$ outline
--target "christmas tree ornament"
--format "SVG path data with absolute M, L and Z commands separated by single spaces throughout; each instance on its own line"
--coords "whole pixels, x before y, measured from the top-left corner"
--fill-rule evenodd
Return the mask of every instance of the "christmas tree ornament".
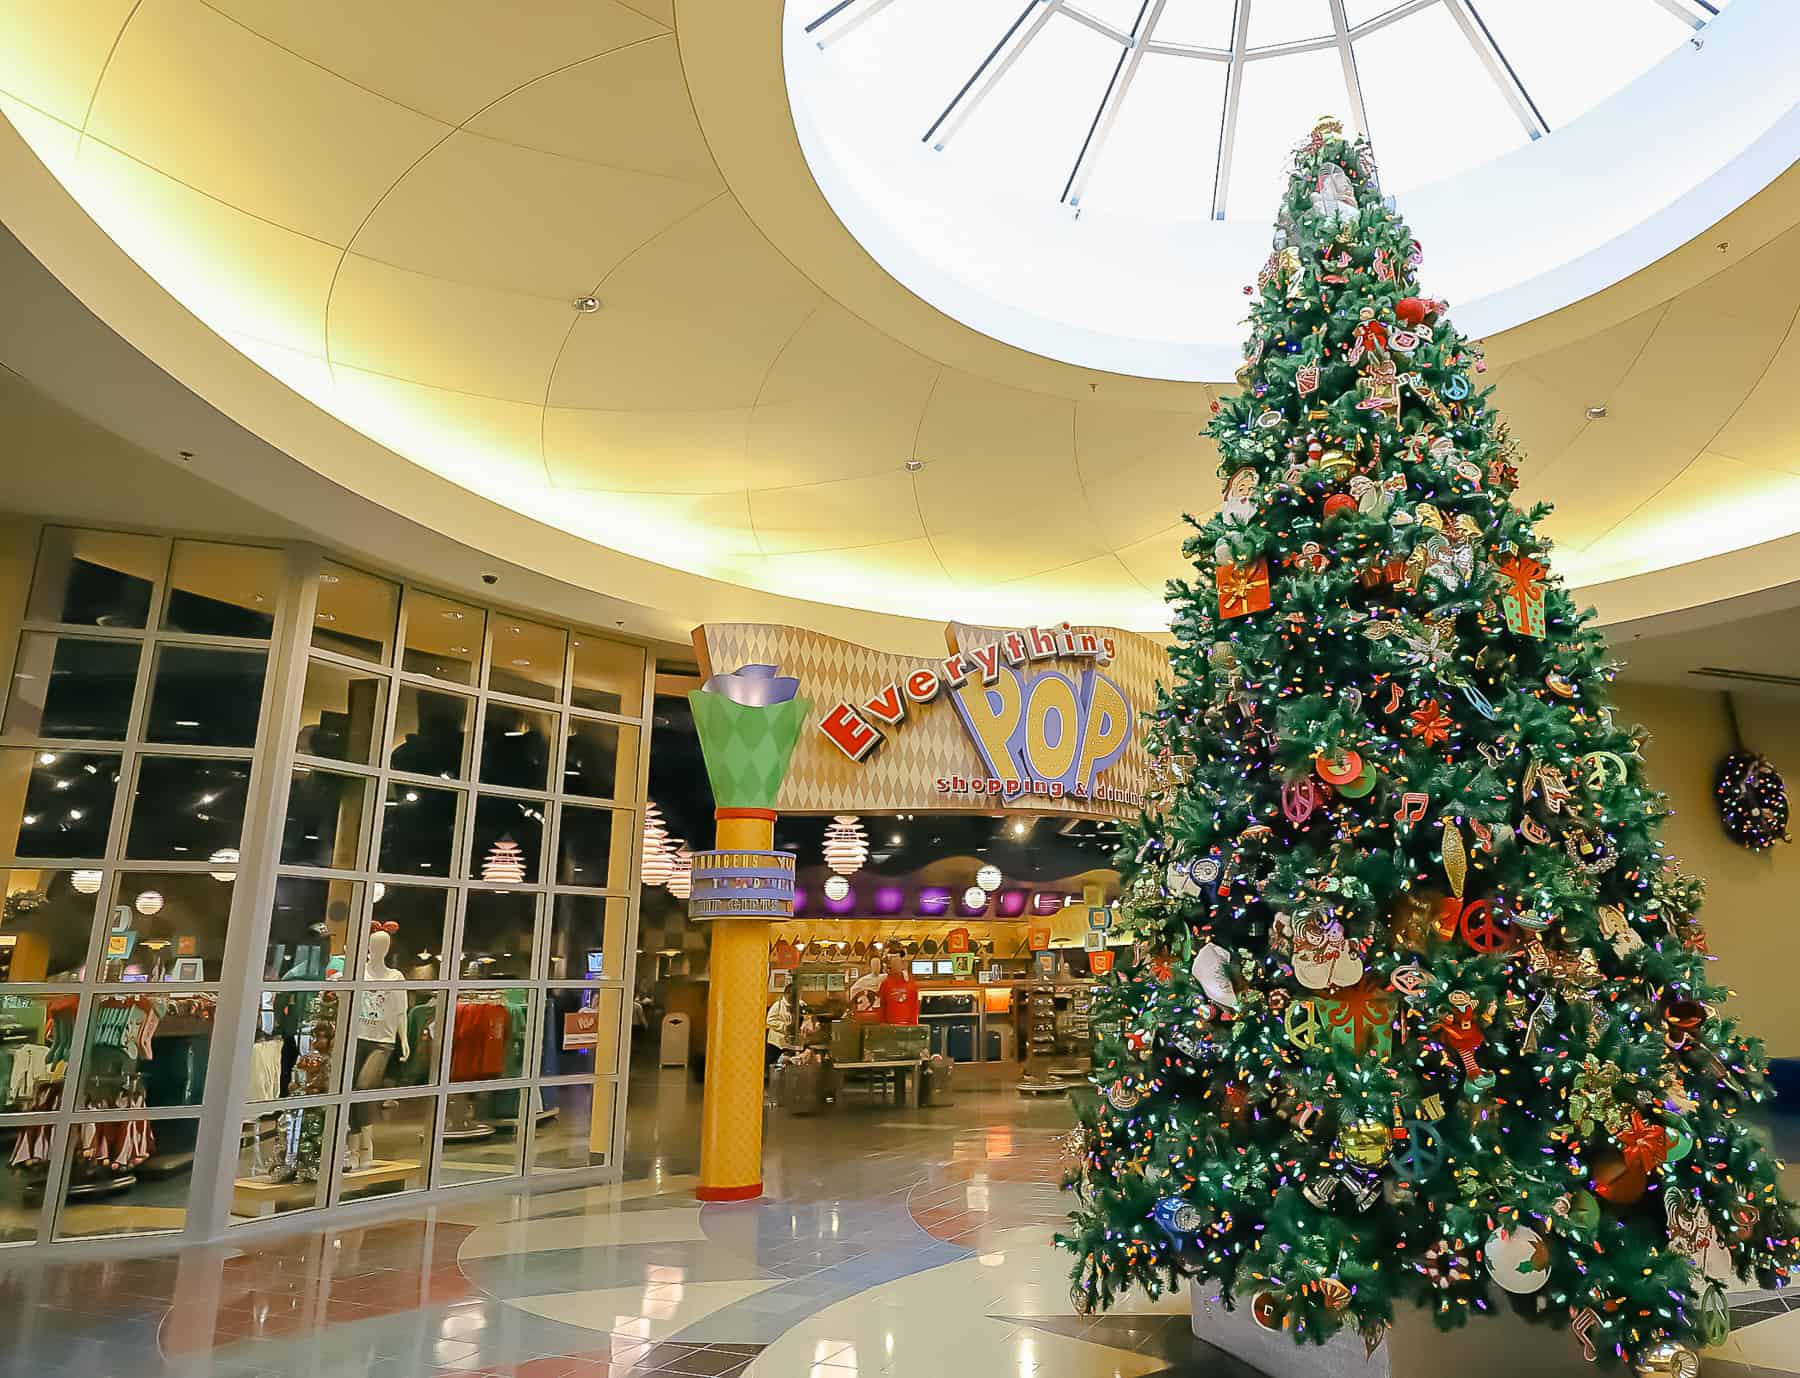
M 1550 692 L 1557 697 L 1566 700 L 1575 698 L 1578 692 L 1577 684 L 1563 672 L 1552 670 L 1545 676 L 1545 683 Z
M 1327 803 L 1327 797 L 1322 787 L 1310 776 L 1302 776 L 1295 780 L 1284 781 L 1281 787 L 1281 803 L 1283 814 L 1292 825 L 1299 827 L 1307 823 L 1317 809 Z
M 1152 1211 L 1152 1217 L 1160 1228 L 1173 1239 L 1180 1242 L 1198 1233 L 1203 1226 L 1203 1218 L 1199 1208 L 1179 1197 L 1165 1197 L 1158 1200 Z
M 1364 1120 L 1340 1129 L 1338 1139 L 1339 1150 L 1347 1160 L 1359 1167 L 1367 1169 L 1380 1168 L 1387 1163 L 1392 1153 L 1393 1137 L 1392 1131 L 1386 1122 L 1381 1120 Z
M 1218 608 L 1220 617 L 1229 619 L 1246 616 L 1270 608 L 1271 592 L 1267 560 L 1259 558 L 1246 565 L 1220 565 L 1217 572 Z
M 1452 896 L 1463 897 L 1468 867 L 1468 854 L 1460 830 L 1453 821 L 1446 820 L 1443 824 L 1440 852 L 1440 858 Z
M 1552 1204 L 1555 1219 L 1565 1222 L 1572 1229 L 1584 1232 L 1590 1232 L 1597 1228 L 1602 1218 L 1599 1203 L 1592 1193 L 1582 1189 L 1566 1192 Z
M 1365 762 L 1360 772 L 1353 780 L 1335 787 L 1338 794 L 1346 798 L 1355 799 L 1365 797 L 1373 791 L 1378 779 L 1377 774 L 1372 764 Z
M 1190 969 L 1190 975 L 1201 987 L 1209 1000 L 1227 1010 L 1235 1012 L 1239 1007 L 1238 996 L 1230 976 L 1231 955 L 1217 944 L 1207 942 L 1195 953 Z
M 1315 757 L 1315 768 L 1320 778 L 1328 784 L 1341 788 L 1356 781 L 1365 767 L 1360 754 L 1352 750 L 1341 750 Z
M 1137 1106 L 1143 1097 L 1134 1085 L 1126 1081 L 1116 1081 L 1107 1086 L 1102 1093 L 1115 1111 L 1128 1112 Z
M 1588 1165 L 1590 1190 L 1602 1200 L 1614 1206 L 1629 1206 L 1641 1200 L 1647 1187 L 1647 1177 L 1643 1169 L 1628 1162 L 1619 1150 L 1609 1145 L 1596 1150 L 1590 1155 Z
M 1509 629 L 1523 635 L 1539 638 L 1547 637 L 1547 588 L 1543 580 L 1548 571 L 1544 565 L 1528 556 L 1515 554 L 1499 564 L 1495 571 L 1504 581 L 1501 597 L 1501 606 Z
M 1483 1254 L 1487 1272 L 1502 1289 L 1517 1295 L 1529 1295 L 1539 1291 L 1549 1283 L 1551 1261 L 1550 1246 L 1543 1236 L 1527 1225 L 1499 1228 L 1488 1236 L 1483 1246 Z
M 1236 470 L 1227 481 L 1219 510 L 1221 520 L 1230 525 L 1241 526 L 1252 520 L 1256 513 L 1259 482 L 1257 471 L 1247 466 Z
M 1254 1322 L 1264 1330 L 1278 1331 L 1282 1328 L 1284 1312 L 1282 1300 L 1278 1294 L 1272 1291 L 1264 1290 L 1254 1294 L 1251 1301 L 1251 1315 Z

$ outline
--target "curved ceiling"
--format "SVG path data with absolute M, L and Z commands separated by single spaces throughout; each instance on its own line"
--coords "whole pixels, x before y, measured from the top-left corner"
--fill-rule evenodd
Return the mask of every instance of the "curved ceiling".
M 701 618 L 705 585 L 669 577 L 671 568 L 790 598 L 917 616 L 1003 623 L 1066 617 L 1148 629 L 1163 625 L 1162 581 L 1181 572 L 1181 514 L 1216 504 L 1215 458 L 1201 431 L 1214 389 L 1105 374 L 1040 358 L 960 327 L 899 287 L 844 232 L 806 173 L 785 104 L 776 0 L 538 0 L 523 23 L 516 7 L 406 0 L 371 6 L 340 0 L 88 0 L 78 5 L 0 9 L 0 111 L 84 213 L 212 335 L 145 293 L 112 292 L 95 252 L 30 177 L 0 177 L 0 216 L 89 306 L 187 386 L 313 470 L 472 545 L 533 565 L 532 529 L 591 541 L 587 563 L 547 538 L 562 578 Z M 1800 530 L 1800 464 L 1788 402 L 1800 359 L 1789 337 L 1800 295 L 1800 178 L 1790 174 L 1705 237 L 1596 298 L 1487 342 L 1501 401 L 1529 455 L 1523 497 L 1556 501 L 1561 566 L 1578 584 L 1627 579 Z M 1788 552 L 1707 587 L 1717 597 L 1800 575 L 1800 557 Z M 1694 602 L 1698 582 L 1675 569 L 1633 607 L 1642 614 Z M 368 439 L 320 426 L 321 411 Z

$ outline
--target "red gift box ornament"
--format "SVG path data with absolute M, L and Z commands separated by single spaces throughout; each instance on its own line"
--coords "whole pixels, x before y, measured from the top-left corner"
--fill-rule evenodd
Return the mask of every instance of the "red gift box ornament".
M 1239 617 L 1270 608 L 1271 592 L 1267 559 L 1260 558 L 1248 565 L 1220 564 L 1217 570 L 1217 585 L 1220 617 L 1225 618 Z
M 1547 637 L 1545 576 L 1548 572 L 1547 567 L 1529 556 L 1513 555 L 1498 565 L 1498 572 L 1506 582 L 1503 586 L 1501 600 L 1503 612 L 1509 629 L 1516 633 L 1538 638 Z

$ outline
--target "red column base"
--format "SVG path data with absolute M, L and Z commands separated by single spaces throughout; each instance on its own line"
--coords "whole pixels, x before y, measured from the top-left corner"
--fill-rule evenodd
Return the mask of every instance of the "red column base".
M 725 1202 L 742 1201 L 756 1198 L 762 1194 L 762 1184 L 758 1182 L 749 1185 L 732 1187 L 715 1187 L 699 1186 L 695 1188 L 695 1195 L 698 1200 L 712 1202 Z

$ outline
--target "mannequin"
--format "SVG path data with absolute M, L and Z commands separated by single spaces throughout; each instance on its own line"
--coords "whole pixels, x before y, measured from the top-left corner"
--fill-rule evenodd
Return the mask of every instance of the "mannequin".
M 357 996 L 354 1036 L 356 1041 L 353 1058 L 354 1088 L 360 1091 L 382 1087 L 397 1042 L 401 1061 L 410 1055 L 407 1032 L 407 995 L 402 989 L 362 990 Z M 366 1169 L 374 1164 L 373 1122 L 376 1116 L 377 1102 L 359 1101 L 350 1106 L 350 1129 L 346 1142 L 346 1166 L 348 1170 Z M 389 926 L 371 928 L 362 972 L 364 982 L 401 982 L 406 978 L 388 963 L 393 936 Z

